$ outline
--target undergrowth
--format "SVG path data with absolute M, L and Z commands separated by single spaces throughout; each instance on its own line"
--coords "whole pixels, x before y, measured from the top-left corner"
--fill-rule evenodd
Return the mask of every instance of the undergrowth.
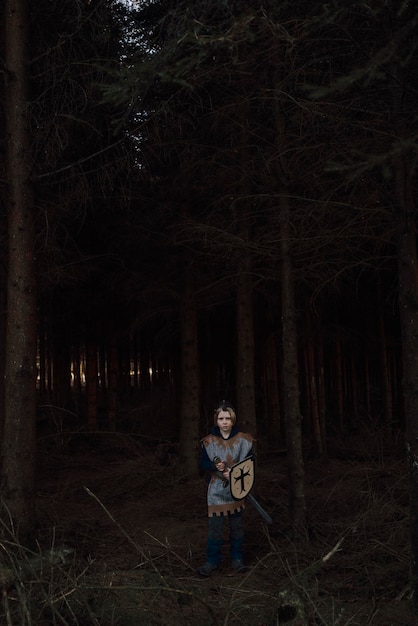
M 47 471 L 39 493 L 40 520 L 39 547 L 31 551 L 20 546 L 11 532 L 0 544 L 0 580 L 2 587 L 0 623 L 9 626 L 164 626 L 179 624 L 191 626 L 368 626 L 408 626 L 417 623 L 411 608 L 408 579 L 409 555 L 407 479 L 403 461 L 394 459 L 330 461 L 326 464 L 317 459 L 308 463 L 306 489 L 308 524 L 305 534 L 295 536 L 288 519 L 284 462 L 274 459 L 260 469 L 258 497 L 273 516 L 274 524 L 268 527 L 250 506 L 245 513 L 247 571 L 232 575 L 225 560 L 220 571 L 208 579 L 200 579 L 194 570 L 204 556 L 206 529 L 202 483 L 178 484 L 173 473 L 167 480 L 167 468 L 160 469 L 149 452 L 143 451 L 140 456 L 124 461 L 111 457 L 62 457 L 54 460 L 56 472 Z

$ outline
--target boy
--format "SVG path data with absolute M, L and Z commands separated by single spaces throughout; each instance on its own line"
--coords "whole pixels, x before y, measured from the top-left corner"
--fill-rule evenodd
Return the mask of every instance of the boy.
M 230 555 L 232 563 L 232 567 L 235 572 L 243 572 L 245 568 L 242 557 L 242 547 L 244 536 L 242 518 L 242 514 L 245 507 L 245 500 L 233 500 L 228 487 L 229 468 L 252 454 L 254 438 L 246 433 L 240 432 L 236 425 L 236 412 L 229 403 L 224 402 L 214 411 L 214 426 L 209 434 L 201 441 L 200 468 L 211 473 L 207 493 L 208 515 L 208 534 L 206 563 L 196 569 L 199 574 L 208 577 L 219 567 L 223 540 L 223 532 L 224 520 L 228 517 L 230 533 Z

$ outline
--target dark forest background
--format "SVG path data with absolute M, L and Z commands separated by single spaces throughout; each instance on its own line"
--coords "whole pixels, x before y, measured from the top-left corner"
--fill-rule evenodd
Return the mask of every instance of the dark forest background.
M 13 519 L 24 543 L 34 537 L 37 448 L 45 455 L 85 434 L 91 443 L 100 432 L 136 433 L 176 455 L 183 476 L 198 476 L 197 443 L 211 425 L 213 408 L 224 398 L 236 405 L 239 425 L 257 436 L 259 456 L 287 453 L 290 516 L 296 529 L 306 527 L 305 459 L 402 453 L 410 470 L 412 546 L 416 545 L 418 500 L 416 480 L 418 377 L 418 287 L 416 267 L 416 209 L 418 10 L 414 2 L 313 2 L 176 1 L 165 0 L 123 3 L 112 0 L 7 0 L 2 12 L 0 36 L 0 298 L 0 377 L 3 519 Z

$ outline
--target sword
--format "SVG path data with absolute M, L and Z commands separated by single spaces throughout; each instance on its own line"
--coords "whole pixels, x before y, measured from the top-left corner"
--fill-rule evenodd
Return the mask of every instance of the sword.
M 268 524 L 273 524 L 273 520 L 271 516 L 269 514 L 260 504 L 254 497 L 251 493 L 250 493 L 246 496 L 258 512 Z
M 273 524 L 273 519 L 269 514 L 260 504 L 250 493 L 245 496 L 248 499 L 258 512 L 268 524 Z M 223 481 L 223 487 L 225 488 L 229 485 L 229 480 L 225 477 L 221 471 L 215 469 L 214 473 Z M 223 461 L 218 457 L 213 458 L 213 462 L 215 465 Z M 225 468 L 227 467 L 225 464 Z

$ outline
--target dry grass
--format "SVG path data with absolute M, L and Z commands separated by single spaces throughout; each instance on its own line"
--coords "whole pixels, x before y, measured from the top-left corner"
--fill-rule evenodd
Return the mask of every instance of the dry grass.
M 48 454 L 40 470 L 38 501 L 40 557 L 46 549 L 64 544 L 72 550 L 61 563 L 45 562 L 41 570 L 30 567 L 23 576 L 20 562 L 28 563 L 34 555 L 3 548 L 3 564 L 16 572 L 15 581 L 4 588 L 1 621 L 9 626 L 46 626 L 62 624 L 68 626 L 163 626 L 183 623 L 192 626 L 274 626 L 278 624 L 332 626 L 408 626 L 416 623 L 408 598 L 409 536 L 407 479 L 403 460 L 382 456 L 377 460 L 312 460 L 306 464 L 309 527 L 305 537 L 294 537 L 288 520 L 285 459 L 274 456 L 259 467 L 256 496 L 275 519 L 273 526 L 266 526 L 254 509 L 248 506 L 245 516 L 247 573 L 237 576 L 230 573 L 225 546 L 225 561 L 220 571 L 207 580 L 198 578 L 194 568 L 203 561 L 206 537 L 205 483 L 200 479 L 185 484 L 176 477 L 170 466 L 161 466 L 159 450 L 135 440 L 102 436 L 100 448 L 88 441 L 70 453 L 64 449 L 59 455 Z

